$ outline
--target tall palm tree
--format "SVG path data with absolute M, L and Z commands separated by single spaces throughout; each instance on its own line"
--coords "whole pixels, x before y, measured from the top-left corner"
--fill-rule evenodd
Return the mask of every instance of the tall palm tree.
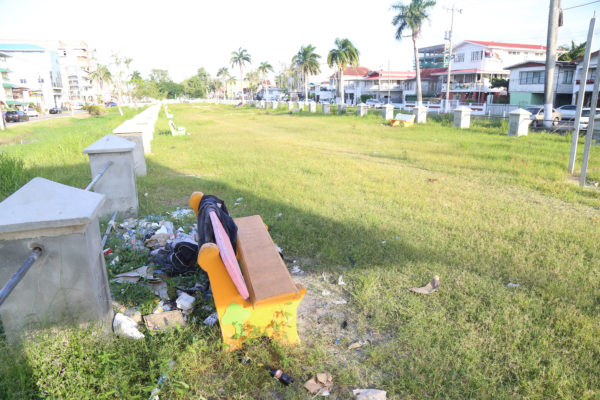
M 112 83 L 112 75 L 109 69 L 106 65 L 97 65 L 96 70 L 90 72 L 90 80 L 94 82 L 98 83 L 101 93 L 103 91 L 103 87 L 105 83 Z M 99 92 L 97 95 L 98 99 L 100 98 Z
M 586 42 L 583 42 L 576 46 L 574 41 L 571 41 L 571 49 L 566 46 L 561 49 L 566 51 L 558 57 L 558 61 L 572 61 L 580 57 L 584 56 L 586 46 Z
M 230 61 L 232 68 L 237 65 L 240 71 L 240 81 L 242 88 L 242 104 L 244 104 L 243 80 L 243 66 L 247 63 L 251 63 L 251 57 L 247 50 L 240 47 L 237 51 L 233 51 Z
M 320 66 L 318 60 L 321 56 L 315 53 L 315 47 L 310 44 L 307 46 L 302 46 L 296 55 L 292 59 L 292 63 L 294 63 L 299 70 L 303 73 L 304 81 L 305 102 L 309 101 L 308 100 L 308 80 L 310 75 L 315 75 L 320 73 Z
M 227 87 L 226 83 L 230 75 L 227 67 L 221 67 L 218 71 L 216 75 L 216 76 L 220 78 L 222 83 L 225 88 L 225 89 L 224 100 L 227 94 Z
M 272 72 L 274 71 L 272 65 L 267 62 L 262 62 L 258 68 L 257 67 L 257 72 L 261 74 L 264 86 L 264 95 L 263 97 L 266 102 L 267 99 L 267 90 L 266 75 L 269 71 Z
M 338 70 L 338 88 L 342 103 L 345 103 L 344 94 L 343 74 L 344 70 L 348 65 L 357 66 L 359 61 L 359 52 L 349 39 L 343 39 L 337 38 L 335 41 L 335 48 L 328 53 L 327 62 L 330 68 L 336 67 Z
M 395 36 L 398 41 L 402 40 L 402 34 L 408 27 L 411 31 L 411 35 L 413 43 L 416 74 L 417 106 L 422 106 L 422 96 L 420 72 L 420 67 L 418 57 L 418 49 L 416 41 L 420 33 L 422 24 L 429 18 L 428 10 L 436 4 L 436 0 L 411 0 L 410 4 L 405 5 L 400 2 L 392 5 L 392 9 L 398 11 L 398 14 L 393 18 L 392 23 L 397 28 Z

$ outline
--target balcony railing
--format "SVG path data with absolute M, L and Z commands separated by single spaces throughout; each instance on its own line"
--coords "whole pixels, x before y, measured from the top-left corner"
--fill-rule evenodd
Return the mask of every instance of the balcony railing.
M 484 92 L 499 91 L 503 89 L 499 88 L 492 88 L 488 85 L 483 83 L 477 83 L 474 82 L 470 83 L 450 83 L 450 90 L 459 91 L 475 91 Z M 446 91 L 446 83 L 442 83 L 442 91 Z

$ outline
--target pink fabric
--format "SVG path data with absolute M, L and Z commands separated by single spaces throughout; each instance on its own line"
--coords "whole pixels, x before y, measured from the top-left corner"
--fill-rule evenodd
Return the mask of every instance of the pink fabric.
M 239 265 L 231 244 L 230 240 L 221 223 L 218 217 L 214 211 L 210 211 L 209 215 L 210 215 L 212 225 L 220 255 L 228 273 L 242 298 L 246 300 L 249 298 L 249 293 L 246 285 Z

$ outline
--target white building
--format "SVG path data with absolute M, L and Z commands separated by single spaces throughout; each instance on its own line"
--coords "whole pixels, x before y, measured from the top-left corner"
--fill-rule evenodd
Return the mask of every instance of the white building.
M 63 78 L 63 85 L 65 89 L 65 95 L 71 104 L 79 104 L 90 103 L 94 101 L 95 93 L 93 85 L 90 81 L 89 75 L 91 66 L 90 63 L 90 57 L 87 44 L 81 41 L 59 41 L 55 43 L 56 49 L 59 55 L 61 70 Z
M 415 94 L 414 84 L 409 81 L 414 80 L 415 72 L 411 71 L 396 71 L 374 70 L 364 67 L 348 67 L 344 70 L 343 77 L 345 103 L 350 104 L 358 104 L 361 100 L 361 96 L 365 95 L 387 102 L 390 96 L 390 102 L 397 103 L 404 103 L 406 95 Z M 325 90 L 332 90 L 334 94 L 337 87 L 337 73 L 331 76 L 329 84 Z M 321 84 L 321 89 L 325 86 Z
M 65 101 L 63 89 L 63 82 L 58 53 L 53 50 L 49 50 L 40 46 L 26 43 L 0 43 L 0 51 L 11 56 L 7 61 L 12 81 L 15 86 L 11 88 L 14 100 L 27 103 L 31 102 L 37 104 L 43 111 L 53 107 L 61 107 Z
M 457 99 L 463 102 L 472 102 L 476 103 L 491 102 L 495 96 L 506 95 L 506 88 L 491 88 L 493 78 L 509 79 L 510 72 L 505 67 L 527 61 L 536 60 L 545 60 L 546 46 L 539 45 L 495 42 L 484 41 L 466 40 L 455 46 L 453 50 L 453 60 L 451 68 L 450 87 L 450 99 Z M 443 84 L 441 88 L 442 96 L 445 96 L 446 84 L 446 73 L 441 72 L 436 75 L 441 77 Z
M 590 107 L 592 92 L 597 73 L 597 70 L 600 50 L 594 52 L 590 55 L 590 59 L 588 73 L 585 85 L 584 107 Z M 580 85 L 582 84 L 583 76 L 583 56 L 575 61 L 577 65 L 574 75 L 574 79 L 572 97 L 572 104 L 576 104 L 579 95 Z
M 544 101 L 545 71 L 545 61 L 528 61 L 506 67 L 510 72 L 509 90 L 510 98 L 510 104 L 515 104 L 520 106 L 535 105 L 542 105 Z M 573 77 L 576 67 L 576 63 L 557 61 L 556 63 L 553 89 L 554 95 L 553 103 L 555 107 L 567 104 L 572 104 L 573 98 Z

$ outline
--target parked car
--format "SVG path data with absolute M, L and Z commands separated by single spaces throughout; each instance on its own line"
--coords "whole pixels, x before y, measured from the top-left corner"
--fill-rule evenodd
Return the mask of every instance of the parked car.
M 381 108 L 383 105 L 383 103 L 376 99 L 367 99 L 365 104 L 370 108 Z
M 532 106 L 525 109 L 531 113 L 530 119 L 533 121 L 531 126 L 538 127 L 543 126 L 544 114 L 544 106 Z M 552 111 L 552 125 L 557 126 L 562 117 L 560 112 L 553 108 Z
M 24 112 L 20 110 L 15 111 L 11 110 L 12 111 L 7 111 L 6 114 L 5 118 L 6 122 L 18 122 L 25 121 L 29 120 L 29 116 Z
M 587 130 L 589 122 L 589 118 L 591 113 L 591 109 L 589 108 L 583 108 L 582 111 L 579 123 L 579 129 L 582 130 Z M 600 110 L 597 109 L 596 113 L 596 117 L 597 119 L 600 115 Z M 596 131 L 596 127 L 594 130 Z
M 29 117 L 39 117 L 39 112 L 34 108 L 30 108 L 32 107 L 28 108 L 27 112 L 26 112 Z
M 116 107 L 117 105 L 117 103 L 115 102 L 110 101 L 112 102 L 106 102 L 105 105 L 107 107 Z
M 57 107 L 52 107 L 54 108 L 50 108 L 49 113 L 52 114 L 58 114 L 62 113 L 62 112 L 61 108 Z
M 567 120 L 571 120 L 575 118 L 576 112 L 576 105 L 564 105 L 559 107 L 558 107 L 557 111 L 561 113 L 562 117 L 562 119 Z

